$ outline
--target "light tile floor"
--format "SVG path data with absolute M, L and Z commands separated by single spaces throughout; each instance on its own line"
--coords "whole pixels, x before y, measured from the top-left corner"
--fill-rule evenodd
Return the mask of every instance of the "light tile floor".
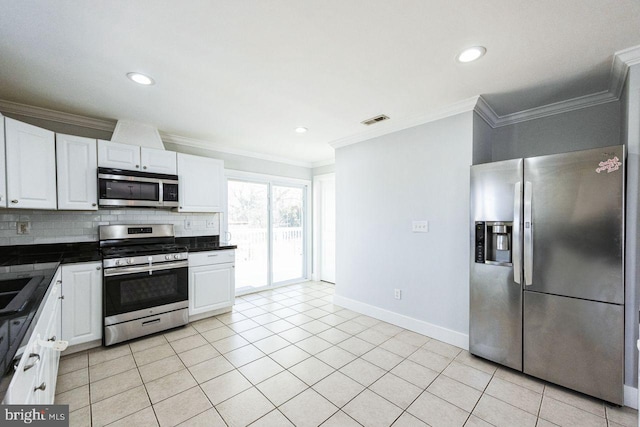
M 333 286 L 317 282 L 308 282 L 236 298 L 233 312 L 196 322 L 185 327 L 120 345 L 66 356 L 61 361 L 55 402 L 70 404 L 71 426 L 247 426 L 396 426 L 554 426 L 638 426 L 637 411 L 610 406 L 602 402 L 543 382 L 474 357 L 464 350 L 332 304 Z

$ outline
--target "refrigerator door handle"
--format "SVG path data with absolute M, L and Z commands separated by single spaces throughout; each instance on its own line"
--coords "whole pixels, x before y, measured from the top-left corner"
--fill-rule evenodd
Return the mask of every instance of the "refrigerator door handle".
M 524 266 L 524 282 L 525 286 L 531 286 L 533 283 L 533 241 L 532 230 L 533 226 L 532 215 L 532 182 L 525 182 L 524 191 L 524 254 L 523 258 Z
M 514 191 L 514 210 L 512 234 L 512 253 L 513 275 L 514 283 L 521 284 L 522 280 L 521 264 L 522 252 L 521 229 L 522 223 L 521 219 L 522 203 L 522 181 L 515 182 Z

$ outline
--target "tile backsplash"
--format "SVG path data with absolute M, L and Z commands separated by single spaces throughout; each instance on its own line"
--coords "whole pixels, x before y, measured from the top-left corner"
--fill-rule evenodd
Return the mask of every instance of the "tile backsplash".
M 97 211 L 57 211 L 35 210 L 12 210 L 6 209 L 0 210 L 0 246 L 34 244 L 98 241 L 98 226 L 114 224 L 174 224 L 176 237 L 211 235 L 220 235 L 220 213 L 179 213 L 167 210 L 153 209 L 126 209 L 101 209 Z M 17 222 L 29 222 L 29 234 L 17 234 Z M 190 222 L 190 228 L 186 228 L 186 222 Z M 211 227 L 206 227 L 208 221 Z

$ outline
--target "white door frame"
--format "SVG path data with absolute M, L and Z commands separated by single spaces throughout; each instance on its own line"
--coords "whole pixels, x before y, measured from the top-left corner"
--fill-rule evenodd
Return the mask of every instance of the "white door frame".
M 332 178 L 335 180 L 335 172 L 330 173 L 313 176 L 313 269 L 312 280 L 316 281 L 320 281 L 322 257 L 321 256 L 322 245 L 321 240 L 321 229 L 322 225 L 321 212 L 322 207 L 321 202 L 321 194 L 320 189 L 322 181 Z

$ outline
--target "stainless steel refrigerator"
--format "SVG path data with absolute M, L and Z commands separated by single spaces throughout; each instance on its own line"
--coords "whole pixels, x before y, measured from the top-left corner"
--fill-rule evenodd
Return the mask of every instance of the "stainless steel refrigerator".
M 470 353 L 545 380 L 618 404 L 623 404 L 624 332 L 624 146 L 613 146 L 604 148 L 476 165 L 471 170 Z

